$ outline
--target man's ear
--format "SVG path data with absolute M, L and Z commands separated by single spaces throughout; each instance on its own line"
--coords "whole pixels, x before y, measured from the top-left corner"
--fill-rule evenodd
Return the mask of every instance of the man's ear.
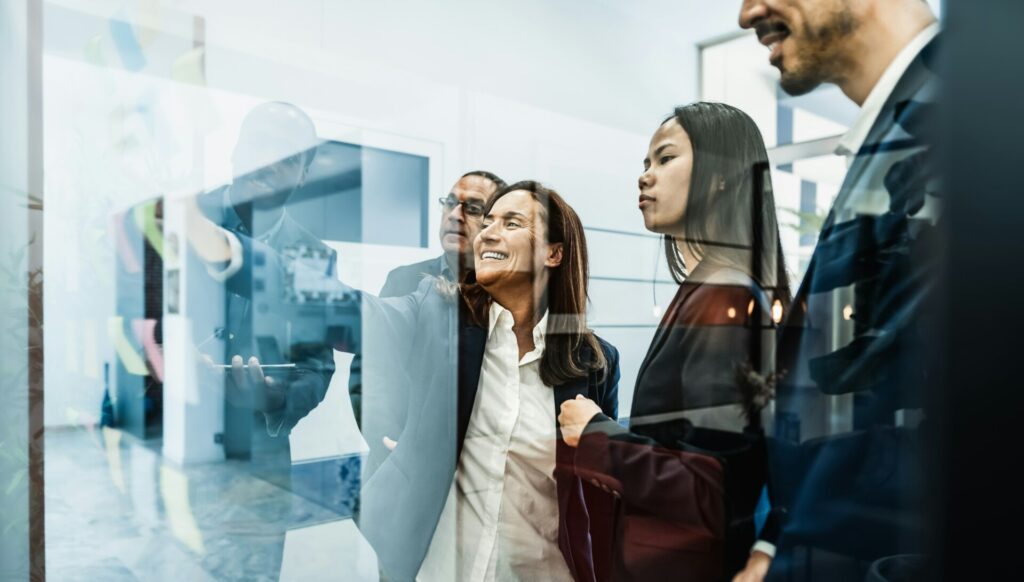
M 563 243 L 549 243 L 547 256 L 545 262 L 546 267 L 552 268 L 560 266 L 563 258 Z

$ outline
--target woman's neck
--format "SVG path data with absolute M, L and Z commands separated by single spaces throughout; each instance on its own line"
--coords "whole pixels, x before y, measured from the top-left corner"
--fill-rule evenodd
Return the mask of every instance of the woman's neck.
M 513 331 L 517 339 L 520 359 L 536 348 L 533 338 L 533 330 L 542 317 L 544 311 L 547 307 L 543 292 L 540 297 L 535 297 L 538 293 L 536 289 L 524 289 L 519 292 L 511 291 L 507 293 L 491 292 L 492 299 L 511 313 L 513 320 Z
M 686 244 L 685 237 L 681 236 L 676 238 L 676 245 L 682 257 L 686 271 L 688 276 L 692 274 L 701 260 L 699 256 L 692 252 L 690 245 Z

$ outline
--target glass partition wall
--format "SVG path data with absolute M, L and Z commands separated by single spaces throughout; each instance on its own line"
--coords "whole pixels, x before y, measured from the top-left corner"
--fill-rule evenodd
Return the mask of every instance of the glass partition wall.
M 944 491 L 928 488 L 950 445 L 934 436 L 942 398 L 905 389 L 932 386 L 934 370 L 888 392 L 892 379 L 925 360 L 912 340 L 889 366 L 857 368 L 858 358 L 889 345 L 885 321 L 906 297 L 887 297 L 884 277 L 862 276 L 868 263 L 910 272 L 902 254 L 862 257 L 856 269 L 828 269 L 890 226 L 890 212 L 829 215 L 859 155 L 836 149 L 862 112 L 831 84 L 797 97 L 787 95 L 754 32 L 736 32 L 736 6 L 680 1 L 656 19 L 634 4 L 605 0 L 587 6 L 526 0 L 512 9 L 453 2 L 393 6 L 324 1 L 17 0 L 0 7 L 0 143 L 0 580 L 406 580 L 488 579 L 497 570 L 512 579 L 626 579 L 638 556 L 654 557 L 644 580 L 680 576 L 679 555 L 706 554 L 714 572 L 739 569 L 759 540 L 778 544 L 774 580 L 858 579 L 881 572 L 896 547 L 912 570 L 941 523 Z M 699 182 L 666 229 L 651 211 L 658 178 L 660 133 L 678 106 L 698 101 L 727 104 L 748 114 L 764 143 L 764 155 L 742 169 L 743 196 L 733 197 L 721 173 Z M 586 245 L 577 311 L 554 305 L 551 282 L 572 244 Z M 559 414 L 580 393 L 604 413 L 571 446 Z M 527 280 L 535 292 L 532 336 L 519 329 L 500 285 Z M 797 327 L 825 348 L 801 366 L 786 370 L 780 345 Z M 551 352 L 586 364 L 601 347 L 605 366 L 552 382 Z M 621 466 L 587 473 L 586 437 L 619 449 Z M 485 265 L 516 258 L 518 228 L 530 228 L 529 260 L 490 280 Z M 741 155 L 737 149 L 690 152 L 706 168 Z M 526 221 L 507 209 L 524 189 L 539 210 Z M 844 524 L 831 530 L 786 514 L 814 504 L 812 514 Z M 901 446 L 936 442 L 928 466 Z M 906 231 L 931 233 L 937 219 L 929 213 Z M 707 224 L 679 226 L 702 211 Z

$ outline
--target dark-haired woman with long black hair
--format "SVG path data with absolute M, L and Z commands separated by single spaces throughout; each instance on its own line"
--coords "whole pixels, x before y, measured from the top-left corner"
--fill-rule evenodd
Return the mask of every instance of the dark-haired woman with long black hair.
M 680 288 L 666 311 L 638 374 L 628 430 L 601 414 L 594 403 L 582 398 L 563 404 L 559 418 L 566 443 L 576 447 L 575 468 L 578 475 L 619 496 L 621 507 L 615 533 L 615 579 L 644 580 L 672 577 L 691 581 L 727 579 L 741 569 L 755 540 L 754 512 L 766 480 L 761 411 L 771 397 L 774 323 L 788 306 L 789 292 L 763 140 L 754 122 L 738 109 L 718 103 L 697 103 L 679 108 L 659 126 L 652 138 L 639 182 L 639 205 L 647 230 L 663 235 L 668 265 Z

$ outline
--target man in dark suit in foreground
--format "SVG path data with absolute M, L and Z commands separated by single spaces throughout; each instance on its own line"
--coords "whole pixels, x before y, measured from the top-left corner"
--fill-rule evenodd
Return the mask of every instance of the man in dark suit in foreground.
M 939 216 L 937 172 L 932 162 L 938 24 L 923 0 L 744 0 L 741 7 L 739 25 L 753 30 L 768 49 L 770 63 L 781 71 L 781 87 L 792 95 L 804 94 L 824 82 L 834 83 L 861 108 L 861 116 L 841 141 L 837 153 L 850 157 L 851 166 L 822 230 L 806 275 L 784 320 L 778 346 L 778 369 L 785 374 L 778 384 L 774 433 L 769 452 L 772 516 L 745 569 L 736 577 L 743 582 L 768 579 L 807 580 L 917 579 L 924 568 L 923 462 L 922 431 L 929 411 L 925 405 L 933 366 L 926 360 L 936 319 L 931 305 L 936 279 L 936 227 Z

